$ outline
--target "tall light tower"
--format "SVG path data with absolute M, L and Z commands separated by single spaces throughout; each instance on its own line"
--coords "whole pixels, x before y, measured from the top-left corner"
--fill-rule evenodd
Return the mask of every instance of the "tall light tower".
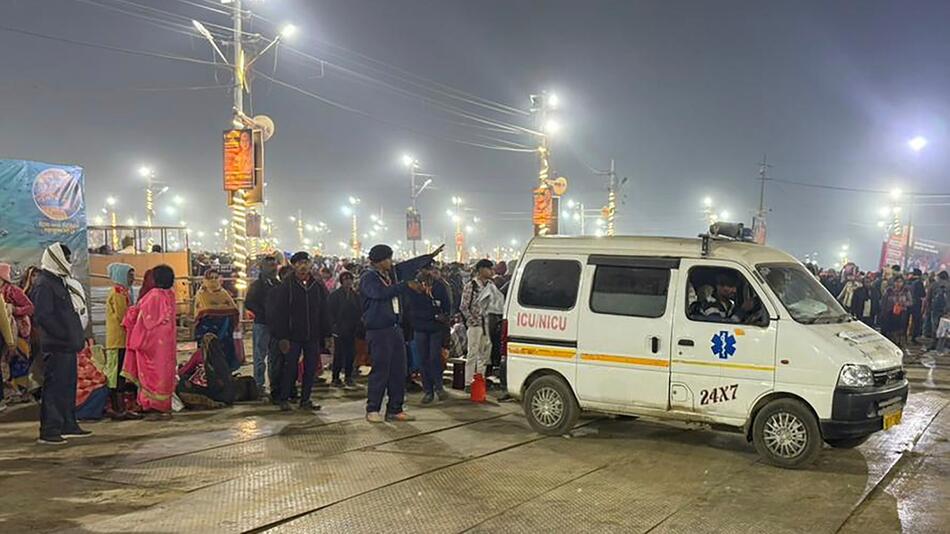
M 341 208 L 342 212 L 347 216 L 351 218 L 351 234 L 350 245 L 354 260 L 357 259 L 361 256 L 361 244 L 359 238 L 357 212 L 357 207 L 361 202 L 358 197 L 350 196 L 348 199 L 348 203 Z
M 155 216 L 155 212 L 154 201 L 156 196 L 153 189 L 155 176 L 155 172 L 153 168 L 143 165 L 138 170 L 139 175 L 146 179 L 146 195 L 145 199 L 146 219 L 146 227 L 153 227 L 153 220 Z
M 420 165 L 418 161 L 412 155 L 406 154 L 402 156 L 402 163 L 409 169 L 410 177 L 410 205 L 409 209 L 410 215 L 418 220 L 421 228 L 421 219 L 417 207 L 417 199 L 421 194 L 432 182 L 432 175 L 422 173 L 418 172 Z M 412 252 L 414 256 L 416 255 L 417 239 L 411 239 L 412 243 Z M 426 178 L 421 185 L 417 185 L 417 177 Z
M 531 105 L 531 112 L 535 114 L 536 120 L 540 135 L 540 143 L 537 149 L 540 169 L 539 170 L 537 192 L 543 192 L 551 187 L 549 139 L 550 135 L 556 134 L 560 127 L 556 121 L 549 117 L 549 112 L 557 108 L 559 103 L 558 99 L 555 94 L 543 91 L 539 94 L 530 95 Z M 536 235 L 548 235 L 551 230 L 545 222 L 537 225 Z
M 462 198 L 458 196 L 453 196 L 451 200 L 455 210 L 449 210 L 448 214 L 455 225 L 456 262 L 462 262 L 464 256 L 465 236 L 462 230 L 463 217 L 461 212 L 462 212 L 464 202 Z

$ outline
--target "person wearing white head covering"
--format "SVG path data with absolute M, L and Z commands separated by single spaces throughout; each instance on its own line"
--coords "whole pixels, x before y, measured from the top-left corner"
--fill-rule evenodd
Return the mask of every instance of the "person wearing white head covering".
M 40 420 L 40 436 L 37 442 L 44 445 L 61 445 L 66 443 L 66 438 L 79 438 L 91 434 L 78 426 L 75 413 L 77 381 L 77 353 L 83 349 L 85 344 L 85 323 L 82 318 L 87 317 L 85 293 L 78 281 L 71 277 L 70 250 L 60 243 L 55 243 L 44 252 L 36 281 L 29 294 L 29 298 L 34 304 L 34 325 L 37 330 L 41 354 L 44 364 L 44 380 Z
M 41 268 L 63 279 L 68 291 L 74 309 L 79 316 L 84 330 L 88 325 L 89 317 L 84 289 L 79 281 L 72 277 L 72 265 L 65 251 L 70 250 L 60 243 L 55 243 L 44 251 L 41 261 Z

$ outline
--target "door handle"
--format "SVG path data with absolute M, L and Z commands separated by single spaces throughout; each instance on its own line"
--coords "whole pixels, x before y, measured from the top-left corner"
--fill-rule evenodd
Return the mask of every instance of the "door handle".
M 651 348 L 653 353 L 655 354 L 659 352 L 660 344 L 660 340 L 657 336 L 653 336 L 651 339 Z
M 694 345 L 694 341 L 690 339 L 682 339 L 678 340 L 678 345 L 683 346 L 693 347 Z

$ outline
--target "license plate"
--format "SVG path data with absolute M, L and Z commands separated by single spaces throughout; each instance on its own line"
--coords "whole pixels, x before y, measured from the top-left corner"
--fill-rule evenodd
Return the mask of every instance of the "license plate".
M 894 412 L 884 414 L 883 419 L 883 429 L 886 430 L 901 423 L 902 416 L 902 412 L 903 411 L 899 410 Z

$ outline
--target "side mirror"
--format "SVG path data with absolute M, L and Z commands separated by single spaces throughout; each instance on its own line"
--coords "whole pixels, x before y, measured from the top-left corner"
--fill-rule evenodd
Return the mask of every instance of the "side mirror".
M 765 328 L 769 326 L 771 321 L 770 317 L 766 314 L 761 318 L 754 323 L 756 327 L 757 326 Z

